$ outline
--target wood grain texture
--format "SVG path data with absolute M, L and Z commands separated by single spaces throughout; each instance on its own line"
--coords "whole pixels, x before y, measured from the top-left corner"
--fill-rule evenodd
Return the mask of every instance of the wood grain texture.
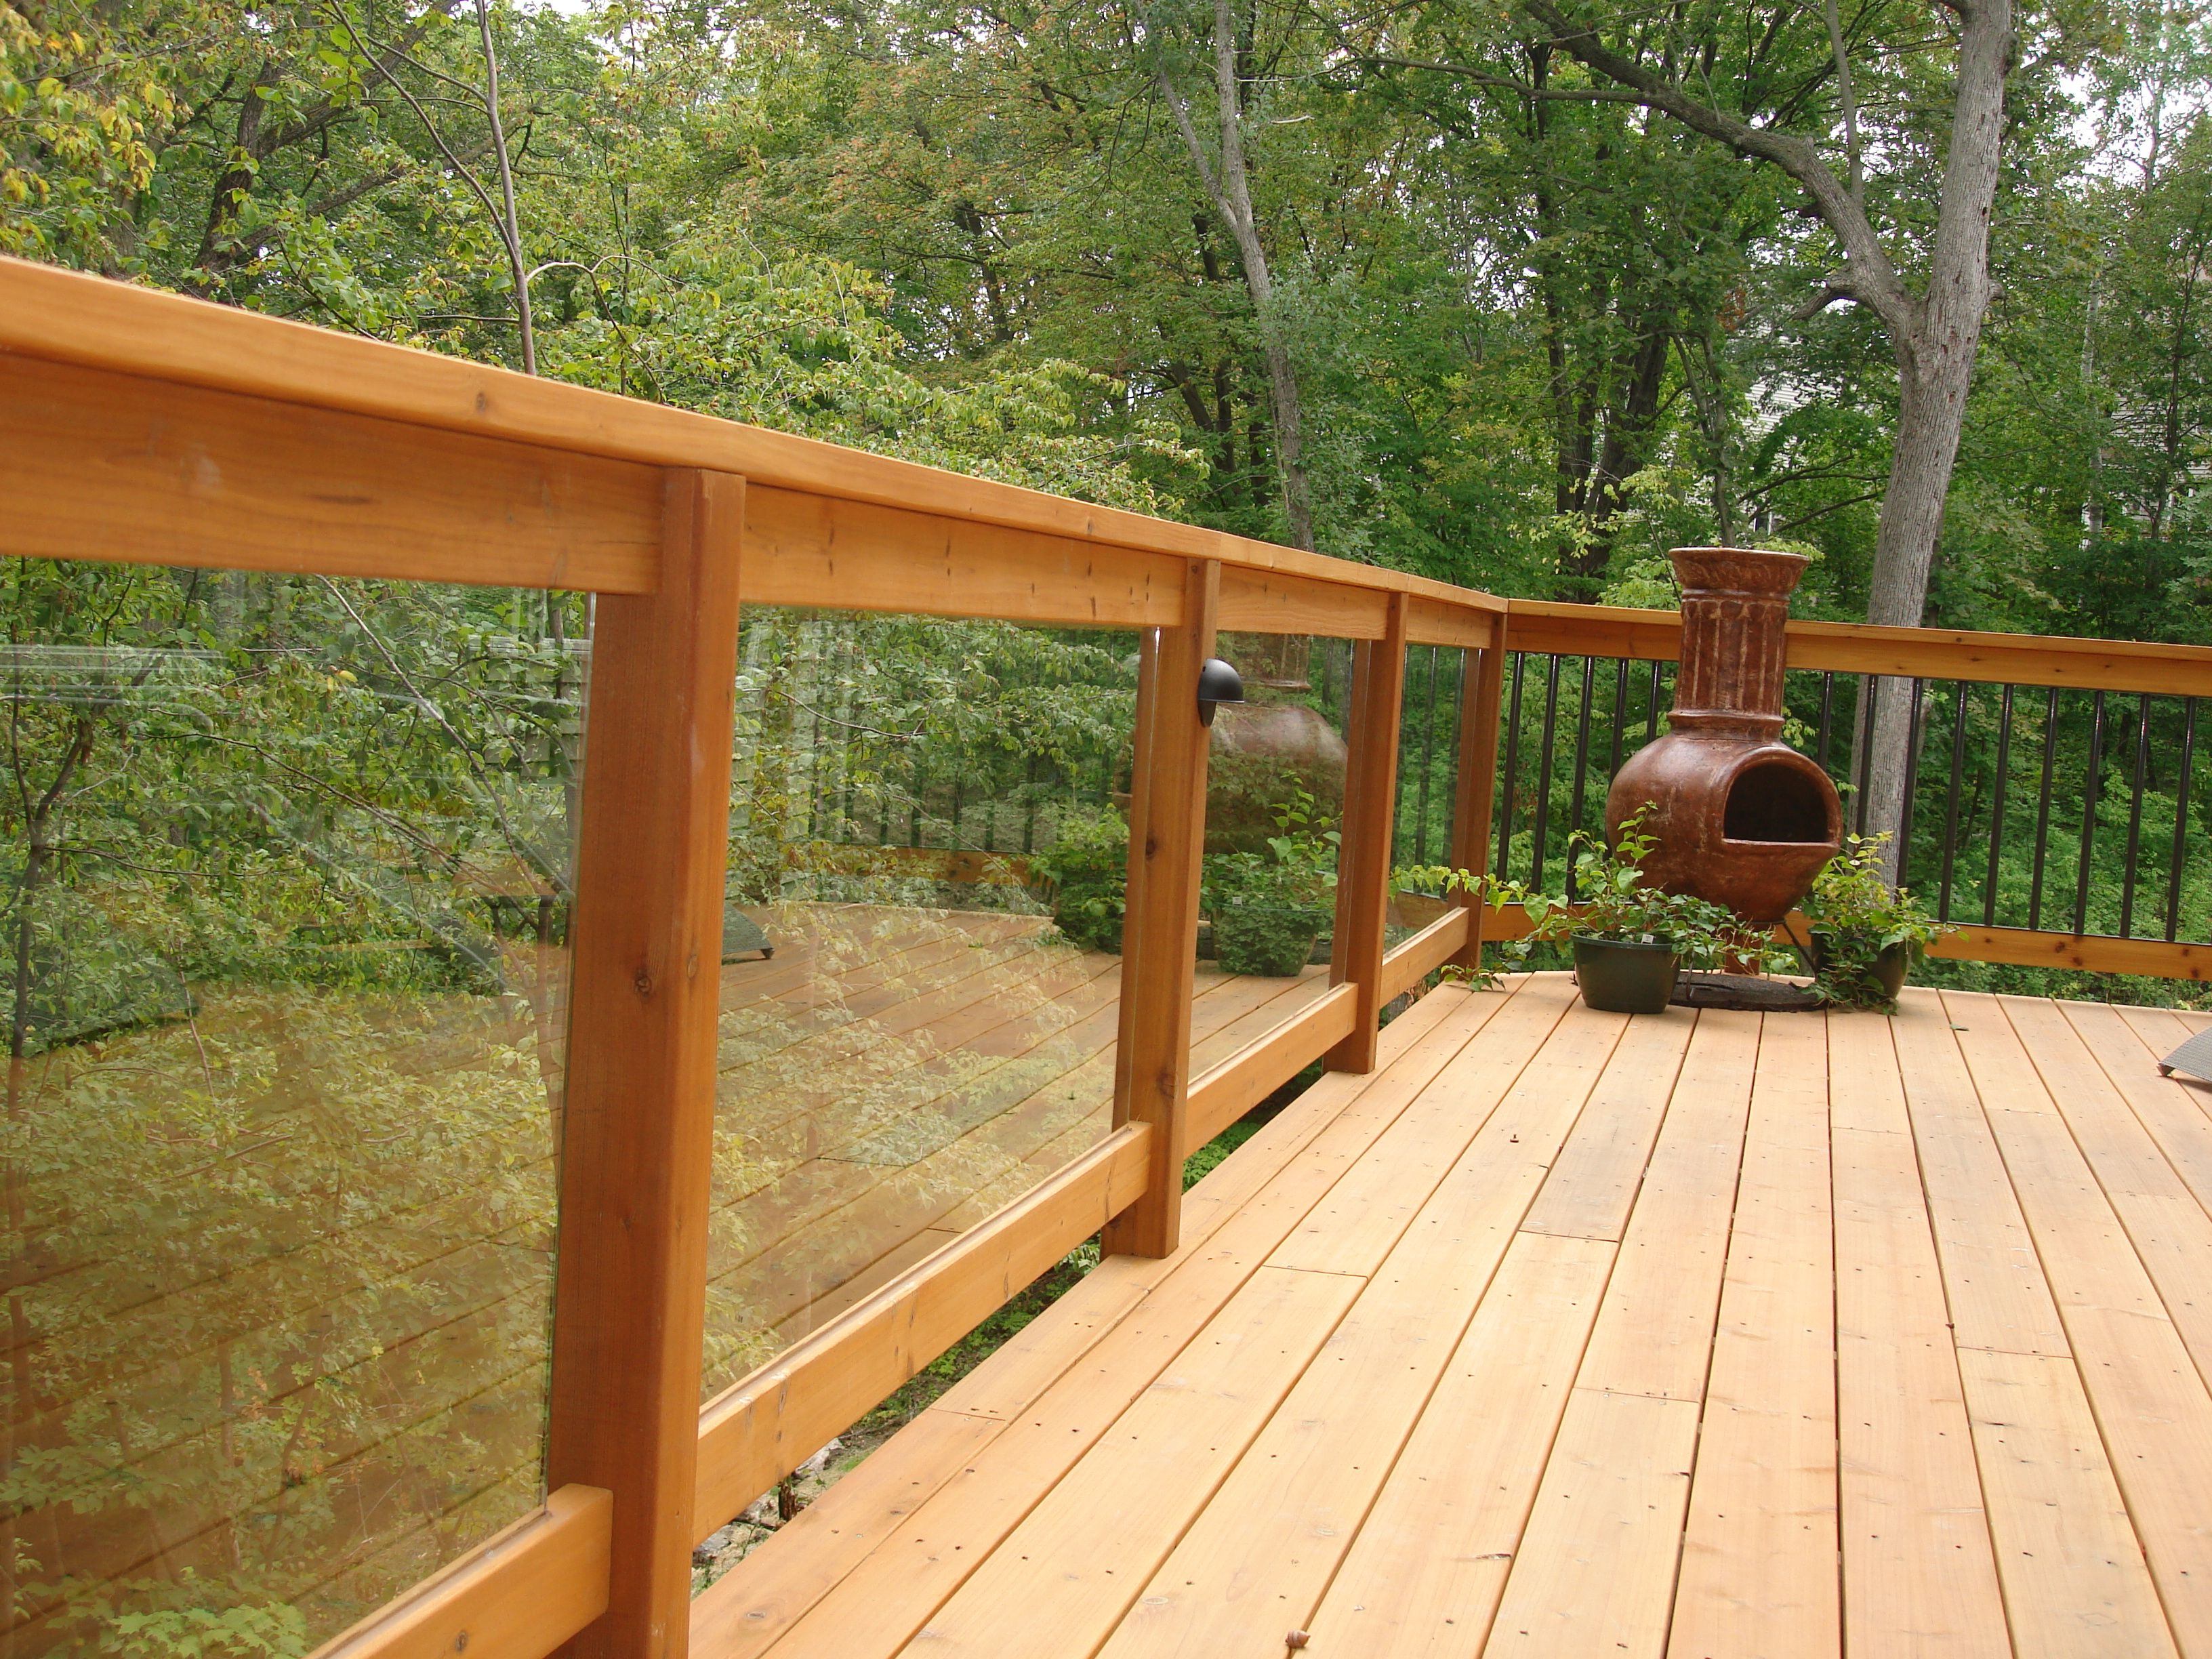
M 1203 851 L 1209 728 L 1200 721 L 1196 695 L 1199 669 L 1213 651 L 1220 580 L 1219 565 L 1194 560 L 1184 568 L 1184 621 L 1147 635 L 1141 653 L 1130 817 L 1131 836 L 1124 933 L 1124 970 L 1114 1103 L 1114 1122 L 1152 1124 L 1152 1172 L 1143 1198 L 1105 1228 L 1105 1251 L 1164 1257 L 1177 1245 L 1182 1164 L 1190 1147 L 1186 1115 L 1200 865 Z
M 969 1230 L 708 1404 L 700 1413 L 695 1538 L 712 1533 L 951 1345 L 1132 1201 L 1149 1176 L 1151 1126 L 1131 1123 L 975 1228 Z
M 1352 1033 L 1323 1057 L 1328 1069 L 1365 1073 L 1374 1066 L 1382 996 L 1382 964 L 1406 661 L 1406 600 L 1392 596 L 1383 637 L 1357 645 L 1346 738 L 1350 751 L 1340 828 L 1331 982 L 1353 986 L 1357 999 Z
M 652 597 L 607 597 L 598 606 L 579 846 L 548 1447 L 548 1482 L 604 1486 L 615 1494 L 609 1609 L 569 1645 L 573 1654 L 680 1659 L 686 1644 L 705 1280 L 741 533 L 744 481 L 724 475 L 678 471 L 668 476 L 662 586 Z
M 2134 975 L 2196 981 L 2212 977 L 2212 946 L 2147 939 L 2133 939 L 1998 927 L 1962 927 L 1932 943 L 1928 952 L 1932 957 L 2055 969 Z
M 1366 1517 L 1341 1567 L 1310 1619 L 1313 1652 L 1386 1655 L 1400 1659 L 1455 1659 L 1480 1650 L 1521 1540 L 1613 1260 L 1613 1246 L 1600 1242 L 1523 1233 L 1516 1237 L 1387 1486 Z
M 1774 1659 L 1839 1649 L 1842 1638 L 1838 1559 L 1834 1285 L 1826 1030 L 1820 1018 L 1764 1019 L 1669 1638 L 1669 1651 Z
M 1192 1082 L 1188 1096 L 1188 1140 L 1193 1148 L 1203 1146 L 1348 1034 L 1356 1014 L 1356 994 L 1348 987 L 1339 986 Z
M 2154 1658 L 2177 1650 L 2075 1366 L 2069 1360 L 1966 1349 L 1959 1355 L 2007 1601 L 2014 1607 L 2018 1659 L 2100 1659 L 2117 1653 Z
M 1677 1013 L 1628 1022 L 1578 1007 L 1563 975 L 1510 979 L 1504 1000 L 1440 988 L 1385 1033 L 1385 1070 L 1328 1075 L 1293 1109 L 1309 1140 L 1262 1183 L 1231 1189 L 1241 1152 L 1218 1170 L 1187 1254 L 1109 1262 L 960 1404 L 994 1438 L 948 1474 L 957 1432 L 936 1430 L 852 1516 L 874 1542 L 819 1546 L 842 1579 L 775 1640 L 738 1642 L 733 1654 L 874 1659 L 896 1652 L 1267 1658 L 1302 1628 L 1312 1652 L 1370 1655 L 1972 1656 L 2204 1652 L 2202 1492 L 2212 1478 L 2212 1402 L 2172 1315 L 2201 1279 L 2212 1236 L 2187 1219 L 2202 1207 L 2126 1092 L 2174 1023 L 2164 1016 L 1916 991 L 1899 1016 Z M 1306 1358 L 1261 1336 L 1241 1359 L 1202 1362 L 1189 1334 L 1229 1334 L 1282 1277 L 1349 1287 L 1345 1320 Z M 891 1526 L 893 1479 L 941 1484 Z M 2045 1354 L 1968 1340 L 2052 1344 Z M 787 1563 L 763 1587 L 804 1581 Z
M 1922 1186 L 1888 1019 L 1873 1013 L 1828 1015 L 1840 1517 L 1845 1642 L 1848 1652 L 1887 1659 L 1951 1655 L 2004 1659 L 2011 1646 L 1926 1195 Z
M 1184 561 L 1053 534 L 992 525 L 951 516 L 757 485 L 748 491 L 744 604 L 848 608 L 909 613 L 1000 618 L 1029 623 L 1138 628 L 1175 625 L 1184 619 Z
M 2148 642 L 1794 621 L 1787 628 L 1789 667 L 1929 678 L 2199 696 L 2212 693 L 2212 648 Z M 1668 661 L 1680 659 L 1680 613 L 1515 599 L 1510 605 L 1508 630 L 1510 649 Z
M 551 1492 L 540 1511 L 513 1524 L 415 1588 L 410 1593 L 315 1650 L 311 1659 L 443 1659 L 471 1650 L 520 1659 L 540 1659 L 606 1610 L 613 1498 L 605 1489 L 571 1485 Z
M 1382 962 L 1379 997 L 1385 1006 L 1418 985 L 1437 969 L 1454 959 L 1464 950 L 1471 924 L 1471 912 L 1464 907 L 1456 907 L 1386 952 Z
M 1387 627 L 1389 596 L 1379 590 L 1347 590 L 1341 586 L 1283 572 L 1228 564 L 1223 566 L 1218 627 L 1224 631 L 1287 634 L 1356 639 L 1379 639 Z M 1478 613 L 1480 622 L 1488 623 L 1487 613 Z
M 629 593 L 650 592 L 660 570 L 661 477 L 654 467 L 185 386 L 0 354 L 0 545 L 5 555 Z
M 0 352 L 270 399 L 283 404 L 369 415 L 441 431 L 465 433 L 660 466 L 692 467 L 743 475 L 757 483 L 1170 556 L 1203 558 L 1376 592 L 1420 594 L 1451 609 L 1502 613 L 1504 600 L 1438 581 L 950 472 L 886 457 L 88 276 L 8 258 L 0 261 Z M 838 605 L 833 592 L 813 603 Z

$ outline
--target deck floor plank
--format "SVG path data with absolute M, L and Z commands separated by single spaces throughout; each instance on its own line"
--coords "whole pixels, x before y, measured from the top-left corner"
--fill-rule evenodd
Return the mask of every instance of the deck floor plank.
M 1826 1021 L 1778 1017 L 1764 1021 L 1669 1640 L 1673 1652 L 1767 1659 L 1837 1648 L 1840 1639 L 1832 1196 Z
M 1889 1019 L 1863 1012 L 1829 1016 L 1840 1522 L 1844 1649 L 1856 1659 L 2000 1659 L 2012 1650 L 1932 1227 L 1905 1109 Z
M 2044 1261 L 2102 1441 L 2179 1644 L 2185 1653 L 2212 1656 L 2212 1400 L 2147 1270 L 1996 999 L 1946 993 L 1943 1000 L 1983 1093 L 1984 1108 Z M 1992 1531 L 2003 1537 L 2000 1518 L 1992 1513 Z
M 1484 1650 L 1492 1654 L 1658 1656 L 1664 1653 L 1759 1045 L 1760 1016 L 1712 1011 L 1700 1014 L 1603 1301 Z
M 1533 975 L 1487 993 L 1432 993 L 1386 1032 L 1376 1075 L 1327 1074 L 1187 1199 L 1184 1247 L 1163 1262 L 1110 1260 L 699 1600 L 692 1638 L 699 1659 L 873 1659 L 941 1653 L 1079 1659 L 1372 1659 L 1515 1653 L 1701 1659 L 2212 1654 L 2212 1092 L 2156 1077 L 2159 1046 L 2195 1023 L 2153 1012 L 1914 990 L 1897 1015 L 1680 1013 L 1626 1022 L 1582 1008 L 1564 976 Z M 1220 985 L 1218 1042 L 1235 1043 L 1309 994 L 1303 981 L 1269 990 Z
M 1547 1066 L 1524 1071 L 1378 1266 L 1336 1334 L 1163 1565 L 1103 1650 L 1109 1659 L 1214 1655 L 1251 1645 L 1252 1632 L 1279 1621 L 1285 1632 L 1304 1626 L 1391 1468 L 1563 1145 L 1601 1081 L 1619 1072 L 1650 1079 L 1656 1060 L 1679 1052 L 1675 1024 L 1645 1022 L 1632 1046 L 1623 1034 L 1632 1021 L 1571 1010 L 1546 1049 Z

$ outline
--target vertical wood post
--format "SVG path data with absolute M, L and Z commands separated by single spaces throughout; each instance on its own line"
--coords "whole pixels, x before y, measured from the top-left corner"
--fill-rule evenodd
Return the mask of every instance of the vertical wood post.
M 653 594 L 601 597 L 596 612 L 571 942 L 573 986 L 563 1134 L 548 1455 L 549 1486 L 583 1482 L 614 1494 L 609 1610 L 564 1650 L 592 1659 L 681 1659 L 687 1650 L 722 920 L 744 480 L 731 475 L 672 469 L 665 477 L 662 579 Z
M 1379 1036 L 1380 988 L 1390 871 L 1406 653 L 1406 600 L 1402 592 L 1390 594 L 1384 638 L 1357 644 L 1347 737 L 1349 753 L 1341 827 L 1331 973 L 1332 982 L 1356 987 L 1355 1023 L 1352 1033 L 1324 1057 L 1328 1069 L 1360 1073 L 1373 1070 Z
M 1492 646 L 1470 653 L 1463 684 L 1451 853 L 1452 866 L 1480 877 L 1488 875 L 1496 792 L 1499 727 L 1505 659 L 1505 617 L 1498 617 Z M 1457 896 L 1469 914 L 1467 943 L 1452 959 L 1453 964 L 1479 970 L 1486 901 L 1479 890 Z
M 1179 626 L 1148 631 L 1141 649 L 1131 799 L 1131 832 L 1114 1121 L 1152 1125 L 1147 1187 L 1142 1199 L 1108 1223 L 1102 1244 L 1105 1252 L 1156 1257 L 1171 1254 L 1178 1243 L 1200 881 L 1203 847 L 1209 729 L 1200 721 L 1196 696 L 1199 669 L 1214 648 L 1220 568 L 1211 561 L 1193 560 L 1186 567 L 1184 619 Z

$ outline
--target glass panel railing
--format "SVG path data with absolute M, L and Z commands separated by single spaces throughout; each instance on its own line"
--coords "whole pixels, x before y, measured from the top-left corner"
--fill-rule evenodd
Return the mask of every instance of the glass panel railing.
M 799 1340 L 1098 1140 L 1110 1122 L 1137 646 L 1134 635 L 890 616 L 753 609 L 742 621 L 705 1378 L 710 1395 Z
M 1192 1067 L 1194 1076 L 1311 1001 L 1328 986 L 1338 827 L 1343 812 L 1347 757 L 1346 724 L 1352 696 L 1352 647 L 1348 641 L 1318 636 L 1229 632 L 1218 648 L 1241 672 L 1247 701 L 1221 707 L 1213 726 L 1209 760 L 1200 971 L 1194 1008 Z
M 1 1559 L 9 1652 L 303 1652 L 530 1509 L 540 1499 L 572 824 L 580 755 L 586 604 L 574 596 L 14 560 L 0 567 L 7 732 L 0 799 L 9 1057 L 0 1188 L 8 1206 Z

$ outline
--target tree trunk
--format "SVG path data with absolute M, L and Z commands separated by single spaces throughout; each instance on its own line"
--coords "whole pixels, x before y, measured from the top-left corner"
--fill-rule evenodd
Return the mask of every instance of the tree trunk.
M 1927 293 L 1905 325 L 1891 325 L 1899 376 L 1899 410 L 1870 585 L 1868 620 L 1872 625 L 1920 626 L 1990 289 L 1987 259 L 1990 222 L 1997 185 L 2003 125 L 2003 94 L 2013 50 L 2011 5 L 1985 0 L 1966 11 L 1960 46 L 1954 118 Z M 1909 758 L 1910 683 L 1884 680 L 1868 739 L 1866 822 L 1869 832 L 1898 836 L 1884 851 L 1884 874 L 1894 884 L 1900 863 Z
M 1230 0 L 1215 0 L 1213 50 L 1218 129 L 1218 169 L 1200 141 L 1186 100 L 1164 67 L 1158 78 L 1211 205 L 1231 231 L 1257 317 L 1269 380 L 1276 453 L 1289 540 L 1307 550 L 1315 548 L 1310 485 L 1303 459 L 1302 414 L 1298 380 L 1277 310 L 1270 267 L 1256 225 L 1243 140 L 1237 38 Z
M 1972 362 L 1971 343 L 1965 349 L 1917 354 L 1903 341 L 1897 349 L 1900 380 L 1899 413 L 1869 598 L 1868 622 L 1881 626 L 1915 627 L 1920 625 L 1961 428 Z M 1864 822 L 1868 834 L 1888 832 L 1896 837 L 1883 853 L 1884 873 L 1893 884 L 1899 870 L 1906 789 L 1911 680 L 1886 677 L 1878 682 L 1871 732 L 1861 720 L 1861 738 L 1869 758 L 1864 767 Z

